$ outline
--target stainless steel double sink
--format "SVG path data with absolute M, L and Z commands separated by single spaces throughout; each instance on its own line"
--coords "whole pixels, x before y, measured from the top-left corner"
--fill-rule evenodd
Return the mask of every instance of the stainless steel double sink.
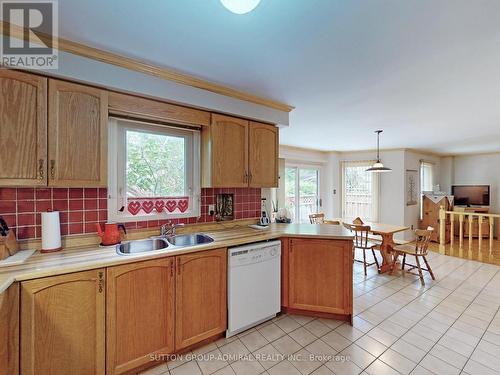
M 139 253 L 163 250 L 168 248 L 173 250 L 173 249 L 210 243 L 214 241 L 214 239 L 206 234 L 198 233 L 179 235 L 164 237 L 156 237 L 148 239 L 131 241 L 117 245 L 116 250 L 119 255 L 130 255 Z

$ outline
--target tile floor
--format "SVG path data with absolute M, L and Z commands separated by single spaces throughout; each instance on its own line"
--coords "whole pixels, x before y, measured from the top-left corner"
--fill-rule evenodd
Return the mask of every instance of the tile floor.
M 191 356 L 164 363 L 141 374 L 148 375 L 170 374 L 174 375 L 221 374 L 320 375 L 335 374 L 339 375 L 358 374 L 382 375 L 391 374 L 439 375 L 456 374 L 483 375 L 500 374 L 500 266 L 432 253 L 428 257 L 438 280 L 432 281 L 427 275 L 425 286 L 413 275 L 378 275 L 372 266 L 366 278 L 359 263 L 354 266 L 354 327 L 338 321 L 288 315 L 284 315 L 229 339 L 222 339 L 192 352 Z

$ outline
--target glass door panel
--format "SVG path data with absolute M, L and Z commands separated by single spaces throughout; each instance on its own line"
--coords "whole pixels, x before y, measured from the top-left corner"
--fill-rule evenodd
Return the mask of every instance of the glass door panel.
M 309 216 L 310 214 L 319 212 L 320 203 L 319 190 L 319 170 L 315 168 L 299 167 L 291 166 L 286 168 L 285 175 L 286 203 L 285 207 L 289 210 L 292 217 L 293 222 L 300 223 L 309 223 Z

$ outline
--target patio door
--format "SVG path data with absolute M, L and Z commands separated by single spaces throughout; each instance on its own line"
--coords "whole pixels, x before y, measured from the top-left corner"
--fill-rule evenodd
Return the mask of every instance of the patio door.
M 303 166 L 287 166 L 285 169 L 285 197 L 286 199 L 285 206 L 291 213 L 293 222 L 298 223 L 309 223 L 309 215 L 320 211 L 321 201 L 319 193 L 320 177 L 319 168 Z

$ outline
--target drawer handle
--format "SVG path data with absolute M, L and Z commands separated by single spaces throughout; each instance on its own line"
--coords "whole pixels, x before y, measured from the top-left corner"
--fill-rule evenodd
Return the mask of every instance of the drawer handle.
M 39 168 L 38 166 L 39 179 L 42 180 L 44 179 L 44 168 L 45 160 L 43 159 L 39 159 Z
M 55 160 L 51 160 L 50 163 L 50 169 L 51 179 L 55 179 Z
M 181 265 L 180 258 L 177 258 L 177 267 L 178 275 L 181 275 Z
M 99 272 L 99 276 L 98 289 L 99 293 L 103 293 L 104 287 L 104 274 L 103 272 Z

